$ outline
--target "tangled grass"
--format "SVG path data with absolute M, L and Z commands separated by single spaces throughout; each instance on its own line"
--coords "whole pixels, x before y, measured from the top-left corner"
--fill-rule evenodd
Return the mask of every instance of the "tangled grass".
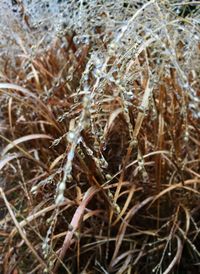
M 93 1 L 25 1 L 2 1 L 1 17 L 0 80 L 0 129 L 1 147 L 0 170 L 0 273 L 32 273 L 157 273 L 198 273 L 200 254 L 200 156 L 200 107 L 200 17 L 199 0 L 190 3 L 178 1 Z

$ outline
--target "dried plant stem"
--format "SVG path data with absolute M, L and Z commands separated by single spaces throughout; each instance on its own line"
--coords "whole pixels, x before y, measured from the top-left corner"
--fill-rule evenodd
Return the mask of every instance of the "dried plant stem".
M 66 252 L 70 246 L 71 240 L 75 232 L 78 228 L 80 224 L 82 218 L 86 207 L 89 202 L 93 197 L 93 196 L 100 190 L 95 187 L 93 186 L 94 187 L 90 187 L 85 194 L 82 201 L 76 211 L 73 217 L 69 227 L 73 228 L 69 230 L 68 231 L 66 235 L 60 252 L 59 253 L 59 260 L 57 260 L 56 264 L 53 271 L 56 274 L 60 265 L 60 261 L 63 260 Z
M 20 225 L 17 220 L 11 207 L 8 201 L 2 188 L 0 186 L 0 192 L 1 196 L 3 199 L 11 217 L 15 225 L 18 230 L 19 233 L 26 244 L 31 251 L 32 253 L 40 264 L 46 269 L 47 268 L 47 264 L 46 263 L 39 255 L 33 246 L 27 238 Z M 50 273 L 52 273 L 51 270 Z

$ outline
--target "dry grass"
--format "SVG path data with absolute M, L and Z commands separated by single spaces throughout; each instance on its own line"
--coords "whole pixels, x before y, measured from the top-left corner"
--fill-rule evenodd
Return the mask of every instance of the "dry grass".
M 5 274 L 36 273 L 149 273 L 198 273 L 200 257 L 199 235 L 200 227 L 200 135 L 199 119 L 200 73 L 199 67 L 200 55 L 199 3 L 190 7 L 183 3 L 178 5 L 176 1 L 141 1 L 144 5 L 131 5 L 128 1 L 115 13 L 123 1 L 93 5 L 95 1 L 88 1 L 89 7 L 81 1 L 67 4 L 61 3 L 66 9 L 79 3 L 79 20 L 75 22 L 71 16 L 66 28 L 56 31 L 49 26 L 51 31 L 44 36 L 44 29 L 38 25 L 32 27 L 33 14 L 28 13 L 27 1 L 15 1 L 20 11 L 18 17 L 8 10 L 6 15 L 13 14 L 8 27 L 5 17 L 1 22 L 10 33 L 12 40 L 2 33 L 2 39 L 8 43 L 8 48 L 2 41 L 0 71 L 1 128 L 0 189 L 0 272 Z M 94 17 L 98 22 L 92 27 Z M 29 10 L 33 12 L 34 2 Z

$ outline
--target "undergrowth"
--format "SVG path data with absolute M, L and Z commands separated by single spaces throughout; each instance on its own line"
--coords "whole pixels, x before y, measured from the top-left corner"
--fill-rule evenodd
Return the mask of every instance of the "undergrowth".
M 0 117 L 1 141 L 0 176 L 0 273 L 34 273 L 132 273 L 136 274 L 157 273 L 200 273 L 200 235 L 200 126 L 200 8 L 199 1 L 153 1 L 113 1 L 97 0 L 57 1 L 18 0 L 14 1 L 1 1 L 0 18 L 0 100 L 1 104 Z

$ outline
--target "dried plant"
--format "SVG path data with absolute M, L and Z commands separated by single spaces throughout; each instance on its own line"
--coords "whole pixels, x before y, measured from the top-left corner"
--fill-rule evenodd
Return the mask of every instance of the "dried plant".
M 22 0 L 10 1 L 2 0 L 0 6 L 0 43 L 0 137 L 1 141 L 0 176 L 0 273 L 126 273 L 198 273 L 200 254 L 199 244 L 200 218 L 199 214 L 200 202 L 200 123 L 200 10 L 199 1 L 148 1 L 62 0 Z

